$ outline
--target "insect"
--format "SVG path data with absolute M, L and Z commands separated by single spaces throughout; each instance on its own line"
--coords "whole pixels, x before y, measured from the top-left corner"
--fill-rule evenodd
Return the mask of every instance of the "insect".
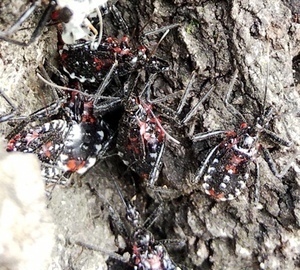
M 94 0 L 83 0 L 85 1 L 75 0 L 68 1 L 62 0 L 56 0 L 50 1 L 34 0 L 29 7 L 7 31 L 0 31 L 0 39 L 10 42 L 17 45 L 26 46 L 30 45 L 32 43 L 40 36 L 41 32 L 51 17 L 55 20 L 63 23 L 63 28 L 62 37 L 65 43 L 72 44 L 76 43 L 76 41 L 80 39 L 92 40 L 95 38 L 90 36 L 91 31 L 95 37 L 99 34 L 97 30 L 93 27 L 88 18 L 88 17 L 92 12 L 96 11 L 101 22 L 102 19 L 99 7 L 105 7 L 107 0 L 102 0 L 98 1 Z M 9 37 L 21 27 L 22 23 L 30 17 L 36 9 L 41 6 L 46 6 L 43 14 L 30 38 L 27 42 L 19 41 Z M 100 35 L 102 30 L 102 24 L 100 23 Z
M 143 68 L 152 73 L 160 72 L 166 70 L 169 66 L 167 62 L 152 55 L 146 47 L 142 46 L 135 50 L 132 49 L 129 44 L 129 36 L 124 36 L 120 41 L 115 38 L 111 37 L 104 38 L 99 44 L 96 50 L 90 48 L 90 42 L 83 42 L 76 45 L 64 45 L 59 47 L 60 62 L 65 72 L 73 79 L 77 79 L 82 83 L 86 82 L 100 84 L 106 76 L 113 66 L 114 62 L 116 64 L 112 73 L 112 78 L 116 81 L 119 86 L 128 79 L 129 75 L 133 72 Z
M 256 120 L 255 124 L 252 126 L 243 121 L 238 129 L 234 130 L 221 130 L 211 131 L 194 135 L 191 139 L 196 142 L 219 136 L 223 136 L 223 140 L 210 151 L 202 165 L 197 171 L 194 179 L 194 183 L 201 182 L 204 190 L 210 197 L 218 201 L 232 200 L 238 196 L 246 186 L 248 180 L 250 176 L 250 163 L 253 162 L 256 168 L 256 175 L 257 185 L 259 185 L 259 164 L 257 160 L 261 153 L 268 164 L 270 169 L 275 176 L 279 178 L 283 176 L 277 170 L 276 166 L 267 148 L 262 145 L 261 138 L 263 136 L 269 137 L 272 141 L 279 145 L 287 147 L 291 147 L 291 142 L 281 139 L 273 132 L 268 129 L 268 125 L 272 117 L 272 109 L 265 109 L 267 88 L 266 88 L 262 112 Z M 225 101 L 228 109 L 235 115 L 243 119 L 245 118 L 227 101 L 230 97 L 232 89 L 238 73 L 236 69 Z M 258 201 L 258 191 L 256 189 L 255 200 Z
M 16 151 L 30 153 L 35 153 L 42 162 L 42 174 L 46 182 L 57 181 L 62 174 L 76 172 L 80 174 L 84 173 L 93 166 L 99 157 L 105 153 L 113 138 L 113 133 L 106 122 L 101 117 L 94 115 L 94 100 L 84 96 L 76 92 L 67 93 L 69 98 L 61 104 L 51 117 L 52 121 L 47 121 L 48 117 L 41 117 L 44 123 L 22 129 L 14 134 L 8 136 L 7 152 Z M 29 118 L 33 119 L 40 112 L 32 114 Z
M 152 110 L 152 104 L 146 102 L 137 97 L 130 101 L 137 107 L 136 111 L 130 112 L 126 112 L 123 117 L 119 126 L 119 134 L 117 143 L 120 155 L 124 162 L 145 179 L 149 180 L 149 184 L 153 185 L 157 178 L 161 167 L 162 166 L 161 157 L 164 151 L 165 145 L 165 133 L 161 125 L 160 119 L 155 116 Z
M 147 185 L 152 186 L 157 181 L 162 165 L 162 158 L 165 148 L 166 139 L 171 139 L 180 144 L 177 140 L 171 137 L 165 130 L 161 120 L 154 112 L 155 105 L 151 101 L 146 99 L 145 96 L 149 96 L 149 90 L 155 75 L 149 77 L 150 78 L 144 89 L 139 93 L 135 86 L 132 86 L 129 95 L 128 99 L 125 104 L 125 111 L 119 123 L 119 132 L 117 138 L 117 146 L 120 156 L 124 163 L 130 167 L 134 171 L 143 179 L 146 180 Z
M 126 205 L 127 212 L 126 214 L 127 218 L 135 228 L 130 240 L 132 251 L 130 262 L 134 267 L 134 269 L 157 270 L 164 270 L 181 269 L 177 267 L 171 259 L 165 247 L 154 239 L 152 233 L 140 225 L 139 220 L 139 213 L 135 208 L 129 201 L 125 201 Z
M 167 62 L 155 56 L 154 55 L 155 49 L 152 52 L 143 45 L 139 46 L 134 46 L 130 45 L 130 39 L 128 35 L 124 35 L 121 39 L 117 39 L 111 36 L 104 37 L 103 39 L 98 38 L 95 42 L 98 46 L 91 48 L 91 43 L 84 40 L 74 45 L 66 44 L 63 42 L 58 43 L 58 49 L 60 56 L 60 64 L 62 65 L 62 69 L 73 79 L 77 79 L 83 84 L 88 83 L 89 88 L 96 88 L 89 86 L 95 82 L 97 86 L 103 80 L 111 69 L 112 69 L 110 81 L 114 81 L 119 88 L 122 86 L 133 72 L 144 69 L 151 74 L 158 73 L 167 70 L 169 66 Z M 165 31 L 163 35 L 157 44 L 157 47 L 171 29 L 180 25 L 174 24 L 149 34 L 155 34 L 161 31 Z
M 92 83 L 97 82 L 97 83 L 101 82 L 116 61 L 118 62 L 118 75 L 122 76 L 122 75 L 130 71 L 130 62 L 133 58 L 133 54 L 129 45 L 129 40 L 127 36 L 124 36 L 120 42 L 116 39 L 112 37 L 104 38 L 96 50 L 91 50 L 89 42 L 83 42 L 72 46 L 64 44 L 59 51 L 61 61 L 60 61 L 64 71 L 69 75 L 71 79 L 77 79 L 82 83 L 87 81 Z
M 125 107 L 125 111 L 119 123 L 119 131 L 117 137 L 117 146 L 119 155 L 125 164 L 139 175 L 146 187 L 148 194 L 156 200 L 162 198 L 166 200 L 180 196 L 183 190 L 188 192 L 189 188 L 187 183 L 193 170 L 190 170 L 192 157 L 190 149 L 185 149 L 191 145 L 187 144 L 185 138 L 185 125 L 213 90 L 211 90 L 194 105 L 189 114 L 181 120 L 188 103 L 190 91 L 194 82 L 195 72 L 193 72 L 192 76 L 185 90 L 181 91 L 174 91 L 174 93 L 167 95 L 163 89 L 153 87 L 161 78 L 155 78 L 155 75 L 150 76 L 144 88 L 140 90 L 135 84 L 129 87 L 131 90 Z M 176 138 L 172 137 L 175 132 Z
M 116 186 L 120 197 L 126 209 L 126 220 L 134 230 L 130 233 L 129 231 L 118 214 L 111 205 L 99 192 L 92 188 L 92 192 L 96 194 L 99 199 L 103 200 L 109 209 L 111 217 L 117 230 L 125 239 L 127 247 L 125 251 L 130 252 L 130 258 L 128 263 L 134 270 L 171 270 L 180 269 L 172 260 L 163 244 L 156 240 L 151 232 L 141 223 L 140 214 L 132 203 L 131 201 L 125 199 L 122 195 L 117 185 Z M 76 244 L 92 250 L 99 250 L 97 247 L 77 241 Z M 117 256 L 112 256 L 117 258 Z M 122 260 L 121 256 L 120 260 Z

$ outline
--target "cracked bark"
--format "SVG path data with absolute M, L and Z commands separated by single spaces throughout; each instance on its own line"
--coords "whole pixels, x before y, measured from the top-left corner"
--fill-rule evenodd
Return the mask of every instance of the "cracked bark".
M 190 182 L 197 167 L 201 164 L 213 142 L 194 145 L 184 142 L 188 150 L 180 151 L 170 143 L 164 159 L 163 178 L 173 188 L 180 190 L 181 196 L 165 203 L 164 211 L 151 229 L 158 239 L 185 239 L 186 248 L 177 250 L 169 246 L 170 254 L 179 265 L 188 269 L 295 269 L 300 267 L 299 198 L 299 170 L 296 166 L 299 149 L 299 118 L 295 116 L 299 108 L 299 85 L 294 85 L 293 72 L 293 58 L 295 68 L 299 57 L 300 25 L 292 21 L 292 14 L 300 12 L 296 1 L 244 1 L 240 0 L 226 1 L 156 1 L 118 1 L 117 6 L 121 11 L 131 30 L 136 28 L 145 32 L 174 23 L 181 23 L 180 28 L 171 31 L 158 48 L 157 55 L 169 62 L 171 67 L 161 87 L 177 91 L 185 88 L 193 70 L 197 69 L 197 78 L 193 85 L 193 96 L 188 100 L 190 104 L 196 102 L 211 85 L 215 91 L 199 110 L 197 114 L 187 127 L 179 130 L 168 127 L 168 131 L 177 138 L 186 137 L 191 123 L 195 121 L 195 132 L 223 129 L 233 129 L 239 127 L 240 121 L 230 113 L 223 102 L 234 70 L 238 69 L 238 79 L 234 86 L 231 104 L 244 115 L 249 124 L 255 123 L 255 119 L 260 116 L 266 83 L 268 88 L 267 105 L 276 108 L 277 116 L 271 123 L 271 129 L 284 138 L 292 140 L 293 146 L 289 148 L 279 147 L 266 139 L 261 143 L 271 149 L 271 154 L 280 169 L 290 162 L 294 165 L 282 179 L 275 179 L 262 157 L 257 158 L 261 168 L 259 205 L 253 205 L 253 172 L 247 188 L 235 201 L 217 203 L 208 198 L 199 186 L 193 186 Z M 107 219 L 107 210 L 99 208 L 84 185 L 68 189 L 55 189 L 52 200 L 49 204 L 58 226 L 58 239 L 53 252 L 53 261 L 63 268 L 72 267 L 76 269 L 93 269 L 100 265 L 106 267 L 105 261 L 109 256 L 85 250 L 80 254 L 81 248 L 70 243 L 79 238 L 91 244 L 106 247 L 110 252 L 116 249 Z M 40 89 L 45 89 L 36 78 L 35 70 L 43 58 L 56 59 L 56 41 L 55 28 L 49 27 L 38 42 L 25 49 L 1 41 L 1 71 L 0 86 L 5 88 L 24 114 L 34 111 L 45 103 L 38 95 Z M 121 174 L 111 169 L 117 167 L 117 159 L 109 159 L 98 164 L 82 178 L 82 182 L 96 182 L 109 201 L 113 201 L 117 211 L 124 212 L 110 179 Z M 138 189 L 137 195 L 143 217 L 153 210 L 153 201 L 147 197 L 143 189 Z M 133 189 L 129 180 L 119 183 L 126 196 L 133 196 Z M 7 129 L 7 125 L 2 125 L 1 129 Z M 2 10 L 8 8 L 3 4 Z M 5 22 L 12 20 L 10 16 Z

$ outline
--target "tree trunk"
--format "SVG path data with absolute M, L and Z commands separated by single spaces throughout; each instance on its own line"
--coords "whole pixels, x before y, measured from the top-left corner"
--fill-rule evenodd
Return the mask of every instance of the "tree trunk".
M 163 212 L 150 229 L 157 239 L 179 239 L 186 244 L 178 250 L 165 244 L 173 260 L 184 269 L 300 269 L 300 221 L 299 156 L 300 131 L 299 114 L 300 95 L 298 82 L 300 74 L 299 62 L 300 24 L 296 16 L 300 11 L 299 1 L 277 0 L 251 1 L 239 0 L 225 1 L 196 1 L 188 0 L 160 1 L 128 1 L 120 0 L 116 4 L 128 24 L 131 41 L 136 44 L 139 33 L 146 32 L 176 23 L 181 24 L 170 31 L 155 52 L 157 56 L 169 62 L 170 70 L 163 74 L 155 84 L 159 91 L 172 93 L 186 88 L 194 70 L 196 74 L 183 114 L 188 112 L 212 87 L 213 91 L 186 125 L 174 129 L 173 122 L 166 123 L 166 130 L 181 142 L 180 147 L 168 140 L 161 180 L 164 186 L 172 195 L 164 203 Z M 238 130 L 242 119 L 224 104 L 235 69 L 238 73 L 229 102 L 243 117 L 250 127 L 255 125 L 258 117 L 262 117 L 263 108 L 272 106 L 277 115 L 270 122 L 269 128 L 281 137 L 292 142 L 292 147 L 279 146 L 264 136 L 259 140 L 260 144 L 269 149 L 279 171 L 291 165 L 287 173 L 280 179 L 274 176 L 261 154 L 255 160 L 260 166 L 259 203 L 255 203 L 255 176 L 254 163 L 250 164 L 250 177 L 246 188 L 238 198 L 232 201 L 216 202 L 203 192 L 201 183 L 193 184 L 194 175 L 218 140 L 213 138 L 204 142 L 192 144 L 189 137 L 196 133 L 217 130 Z M 116 261 L 110 260 L 107 267 L 108 254 L 90 251 L 73 244 L 79 240 L 102 248 L 111 253 L 117 250 L 108 220 L 109 211 L 93 196 L 84 184 L 66 189 L 55 188 L 49 205 L 57 228 L 57 239 L 52 256 L 52 265 L 58 265 L 63 269 L 95 269 L 101 265 L 104 269 L 123 269 Z M 43 106 L 50 95 L 35 75 L 35 70 L 45 57 L 56 64 L 56 27 L 48 27 L 37 42 L 27 47 L 21 47 L 1 41 L 1 67 L 0 88 L 5 88 L 24 116 Z M 111 179 L 123 179 L 119 183 L 125 196 L 130 197 L 136 194 L 142 216 L 146 218 L 157 203 L 151 197 L 155 196 L 141 185 L 135 189 L 131 184 L 131 179 L 124 179 L 120 170 L 125 169 L 118 158 L 110 158 L 100 162 L 81 179 L 81 183 L 90 182 L 115 206 L 117 212 L 125 212 Z M 8 5 L 2 4 L 1 11 L 5 28 L 12 20 L 12 12 L 8 12 Z M 153 48 L 163 33 L 158 33 L 146 44 L 149 49 Z M 108 25 L 104 32 L 113 36 L 123 36 L 122 30 L 111 33 Z M 39 18 L 38 14 L 25 25 L 33 26 Z M 30 29 L 20 32 L 20 38 L 31 33 Z M 5 122 L 0 128 L 6 135 L 8 127 Z M 265 105 L 263 99 L 267 88 Z

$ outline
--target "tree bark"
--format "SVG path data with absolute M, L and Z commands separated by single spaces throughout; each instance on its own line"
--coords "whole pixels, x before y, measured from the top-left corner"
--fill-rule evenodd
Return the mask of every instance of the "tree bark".
M 296 269 L 300 267 L 300 247 L 299 154 L 300 132 L 299 113 L 300 96 L 298 80 L 300 71 L 299 66 L 300 25 L 295 18 L 300 11 L 298 1 L 276 0 L 254 1 L 239 0 L 225 1 L 178 0 L 170 1 L 120 1 L 116 3 L 129 27 L 130 36 L 133 43 L 138 43 L 138 34 L 179 22 L 179 27 L 172 29 L 156 50 L 156 55 L 170 63 L 170 69 L 157 84 L 163 91 L 174 92 L 186 89 L 193 71 L 197 73 L 184 112 L 187 112 L 212 87 L 213 91 L 209 97 L 199 108 L 196 115 L 183 127 L 174 129 L 172 122 L 166 124 L 168 132 L 183 143 L 180 147 L 168 142 L 162 173 L 162 181 L 165 189 L 176 190 L 174 197 L 164 203 L 164 211 L 150 229 L 157 239 L 179 239 L 186 244 L 177 250 L 173 247 L 167 248 L 174 261 L 184 269 Z M 239 197 L 233 201 L 215 202 L 204 193 L 200 184 L 193 184 L 194 175 L 217 140 L 193 144 L 188 140 L 191 133 L 205 132 L 219 129 L 238 130 L 242 120 L 232 114 L 225 104 L 225 100 L 233 74 L 237 68 L 238 74 L 230 100 L 231 105 L 242 114 L 249 125 L 254 126 L 264 106 L 264 94 L 267 87 L 266 107 L 273 106 L 277 116 L 270 122 L 269 128 L 281 137 L 292 142 L 291 148 L 279 146 L 265 137 L 259 142 L 269 149 L 278 169 L 291 165 L 286 175 L 279 179 L 274 176 L 262 156 L 257 157 L 260 168 L 260 198 L 258 204 L 253 203 L 255 179 L 254 166 L 250 164 L 251 174 L 247 187 Z M 101 247 L 112 253 L 117 250 L 108 220 L 108 209 L 99 207 L 102 203 L 96 200 L 84 184 L 68 189 L 56 188 L 49 204 L 58 228 L 56 245 L 53 252 L 52 265 L 56 264 L 65 269 L 72 267 L 76 269 L 95 269 L 100 265 L 105 269 L 118 269 L 118 263 L 110 261 L 109 266 L 105 263 L 109 256 L 100 252 L 93 252 L 79 247 L 73 243 L 78 240 Z M 1 41 L 1 69 L 0 86 L 5 89 L 24 115 L 44 106 L 49 94 L 40 95 L 40 90 L 45 88 L 36 77 L 35 70 L 44 58 L 56 60 L 56 27 L 48 27 L 37 42 L 24 48 Z M 119 200 L 111 178 L 120 179 L 120 162 L 116 157 L 98 164 L 80 180 L 95 184 L 120 213 L 124 213 L 124 207 Z M 119 183 L 125 196 L 137 195 L 137 203 L 144 219 L 157 203 L 149 197 L 144 187 L 133 188 L 130 179 Z M 12 19 L 7 9 L 10 5 L 1 5 L 5 28 Z M 146 46 L 153 49 L 162 34 L 158 33 Z M 110 35 L 123 36 L 122 30 L 110 33 L 109 25 L 105 32 Z M 1 124 L 1 131 L 7 134 L 7 124 Z M 27 24 L 34 25 L 38 18 L 38 14 Z M 31 31 L 27 30 L 20 33 L 21 39 Z

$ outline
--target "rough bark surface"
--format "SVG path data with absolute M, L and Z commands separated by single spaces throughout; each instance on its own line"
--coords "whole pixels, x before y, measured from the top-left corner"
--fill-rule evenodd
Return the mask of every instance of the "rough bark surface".
M 177 1 L 125 1 L 121 0 L 116 3 L 132 33 L 145 32 L 175 23 L 180 23 L 179 27 L 172 30 L 158 47 L 156 54 L 170 63 L 170 70 L 154 83 L 165 92 L 173 92 L 185 89 L 195 69 L 197 73 L 186 109 L 190 108 L 213 86 L 213 92 L 189 123 L 185 127 L 174 128 L 172 121 L 165 125 L 170 134 L 182 142 L 180 148 L 168 141 L 161 178 L 161 195 L 169 198 L 163 204 L 163 211 L 150 229 L 158 240 L 167 239 L 166 246 L 174 261 L 183 269 L 300 269 L 300 188 L 299 167 L 300 121 L 299 117 L 300 95 L 298 82 L 299 72 L 300 24 L 294 18 L 300 11 L 298 2 L 285 0 L 246 1 L 242 0 L 222 1 Z M 124 245 L 120 237 L 116 240 L 109 222 L 107 206 L 92 195 L 84 183 L 89 182 L 111 203 L 119 214 L 124 216 L 124 208 L 119 199 L 112 180 L 116 180 L 127 198 L 137 194 L 136 204 L 143 218 L 147 218 L 159 203 L 153 199 L 156 191 L 147 190 L 135 180 L 122 176 L 126 168 L 116 156 L 100 162 L 79 180 L 82 184 L 67 188 L 55 188 L 48 206 L 56 226 L 56 237 L 50 269 L 125 269 L 125 264 L 108 258 Z M 252 126 L 260 115 L 266 86 L 268 88 L 266 106 L 272 106 L 277 113 L 269 127 L 281 137 L 292 141 L 292 147 L 279 147 L 270 140 L 262 140 L 261 144 L 269 148 L 279 170 L 291 165 L 286 175 L 279 179 L 274 176 L 261 155 L 257 160 L 260 166 L 260 202 L 254 205 L 254 167 L 251 163 L 251 177 L 246 189 L 236 200 L 218 203 L 210 199 L 202 190 L 200 184 L 194 185 L 191 180 L 216 140 L 193 144 L 187 138 L 193 133 L 222 129 L 237 129 L 242 121 L 229 111 L 224 102 L 233 73 L 238 68 L 238 78 L 234 86 L 230 102 Z M 17 106 L 21 115 L 26 115 L 46 105 L 51 93 L 36 77 L 36 69 L 46 58 L 56 63 L 56 27 L 47 27 L 37 42 L 27 47 L 21 47 L 0 41 L 0 86 Z M 1 18 L 1 29 L 8 28 L 24 8 L 23 1 L 4 1 L 0 4 Z M 104 249 L 107 253 L 88 250 L 76 245 L 76 240 Z M 35 16 L 25 23 L 24 27 L 33 27 L 42 13 L 36 12 Z M 33 30 L 18 31 L 18 39 L 26 38 Z M 147 46 L 154 48 L 162 34 L 158 33 Z M 6 103 L 0 98 L 1 114 L 9 111 Z M 0 126 L 4 136 L 10 128 L 6 122 Z M 107 27 L 106 34 L 122 36 L 122 31 L 111 33 Z

